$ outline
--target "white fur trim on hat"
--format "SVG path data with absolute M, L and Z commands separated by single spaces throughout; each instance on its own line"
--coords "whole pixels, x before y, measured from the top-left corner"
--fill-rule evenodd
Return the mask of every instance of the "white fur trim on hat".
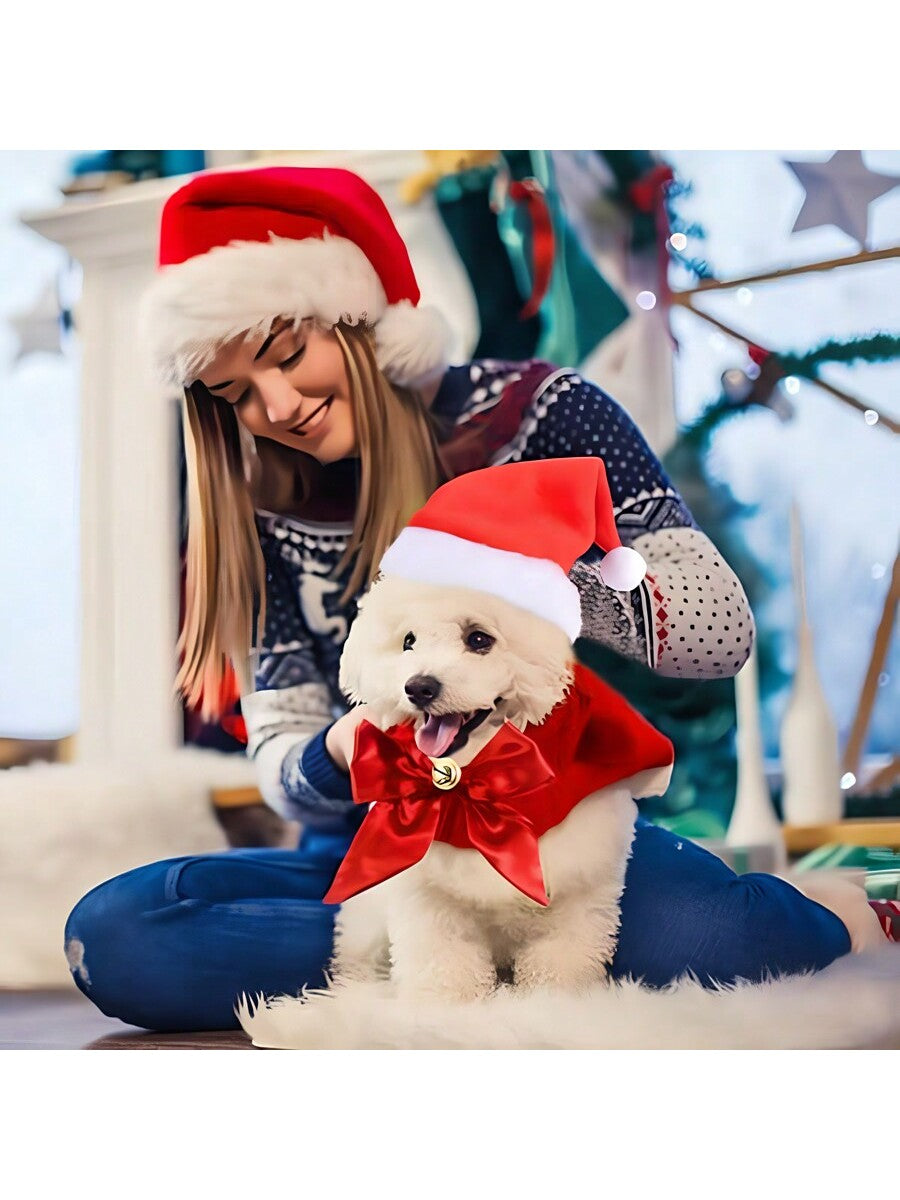
M 411 387 L 431 381 L 446 369 L 450 330 L 444 316 L 436 309 L 428 307 L 415 307 L 407 300 L 387 308 L 375 326 L 376 359 L 383 374 L 398 385 Z
M 165 382 L 180 385 L 189 384 L 210 361 L 221 344 L 239 335 L 265 332 L 274 317 L 313 318 L 328 329 L 341 321 L 351 324 L 365 323 L 379 335 L 381 319 L 389 317 L 382 369 L 395 383 L 410 386 L 436 376 L 446 365 L 443 341 L 438 348 L 432 312 L 413 308 L 412 304 L 389 306 L 379 276 L 360 248 L 351 240 L 327 235 L 322 238 L 289 239 L 271 235 L 268 242 L 237 241 L 160 270 L 142 300 L 140 319 L 142 335 L 158 374 Z M 398 325 L 393 314 L 401 307 L 409 309 Z M 396 366 L 402 379 L 388 372 Z
M 581 630 L 581 609 L 579 592 L 557 563 L 478 543 L 441 531 L 410 525 L 404 529 L 384 554 L 379 567 L 385 574 L 436 585 L 467 587 L 497 596 L 558 626 L 574 642 Z

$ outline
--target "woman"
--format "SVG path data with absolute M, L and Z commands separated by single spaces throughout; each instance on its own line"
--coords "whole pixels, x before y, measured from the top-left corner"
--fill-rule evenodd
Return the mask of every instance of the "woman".
M 149 296 L 145 322 L 165 378 L 183 386 L 189 485 L 189 533 L 180 690 L 208 716 L 216 715 L 228 660 L 238 672 L 249 743 L 265 799 L 304 826 L 299 851 L 239 851 L 152 864 L 102 884 L 76 905 L 67 925 L 67 953 L 77 985 L 106 1012 L 134 1024 L 161 1029 L 219 1028 L 234 1025 L 233 1002 L 239 992 L 292 992 L 321 983 L 330 953 L 334 908 L 320 903 L 362 814 L 352 803 L 347 770 L 354 720 L 337 688 L 338 662 L 359 594 L 373 579 L 381 556 L 411 513 L 449 476 L 499 462 L 598 454 L 605 459 L 621 542 L 638 550 L 649 565 L 647 579 L 631 593 L 610 591 L 598 578 L 599 551 L 581 558 L 571 573 L 581 595 L 585 634 L 665 674 L 695 678 L 733 675 L 750 654 L 754 625 L 741 585 L 693 520 L 638 431 L 615 402 L 575 372 L 540 363 L 479 362 L 446 368 L 441 319 L 421 307 L 409 257 L 383 203 L 365 183 L 345 171 L 280 168 L 200 175 L 169 199 L 162 216 L 159 278 Z M 639 820 L 626 881 L 615 973 L 661 985 L 687 971 L 717 981 L 823 966 L 851 948 L 845 924 L 786 884 L 766 876 L 736 877 L 718 858 Z

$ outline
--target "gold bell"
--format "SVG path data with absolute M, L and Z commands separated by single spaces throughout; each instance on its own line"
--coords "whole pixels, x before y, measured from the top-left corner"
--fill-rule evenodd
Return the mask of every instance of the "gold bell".
M 455 787 L 461 778 L 461 768 L 453 758 L 445 757 L 432 760 L 432 778 L 435 786 L 441 790 L 449 790 Z

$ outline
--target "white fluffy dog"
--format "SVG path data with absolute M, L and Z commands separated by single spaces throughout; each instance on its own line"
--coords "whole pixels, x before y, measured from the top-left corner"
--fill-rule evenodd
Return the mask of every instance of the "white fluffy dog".
M 541 865 L 550 903 L 546 908 L 529 899 L 499 874 L 479 852 L 435 840 L 419 863 L 345 901 L 339 914 L 332 972 L 336 980 L 377 978 L 389 971 L 400 996 L 435 995 L 464 1000 L 485 996 L 503 979 L 522 989 L 545 987 L 580 989 L 605 978 L 616 945 L 620 903 L 636 814 L 631 786 L 625 781 L 590 794 L 538 840 Z M 436 586 L 388 576 L 378 579 L 362 603 L 342 653 L 340 685 L 364 718 L 383 730 L 413 721 L 417 747 L 430 758 L 450 756 L 464 769 L 508 721 L 519 729 L 540 724 L 564 697 L 572 681 L 573 651 L 567 635 L 556 625 L 495 596 L 469 588 Z

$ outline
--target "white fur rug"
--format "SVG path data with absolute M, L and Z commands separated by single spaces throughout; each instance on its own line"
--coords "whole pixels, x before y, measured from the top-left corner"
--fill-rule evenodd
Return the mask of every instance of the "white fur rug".
M 0 771 L 0 911 L 3 915 L 3 932 L 0 938 L 0 988 L 23 988 L 72 986 L 63 950 L 63 927 L 70 910 L 83 894 L 100 882 L 139 865 L 172 856 L 225 849 L 227 844 L 210 806 L 210 788 L 253 785 L 255 768 L 246 758 L 186 747 L 159 761 L 113 766 L 37 764 Z
M 663 991 L 648 990 L 634 983 L 595 990 L 579 997 L 561 994 L 520 995 L 507 988 L 483 1002 L 460 1004 L 441 1002 L 401 1003 L 391 995 L 390 984 L 350 984 L 332 993 L 318 992 L 238 1004 L 241 1024 L 258 1048 L 300 1049 L 900 1049 L 900 947 L 886 942 L 883 949 L 843 958 L 821 973 L 709 992 L 690 981 Z

